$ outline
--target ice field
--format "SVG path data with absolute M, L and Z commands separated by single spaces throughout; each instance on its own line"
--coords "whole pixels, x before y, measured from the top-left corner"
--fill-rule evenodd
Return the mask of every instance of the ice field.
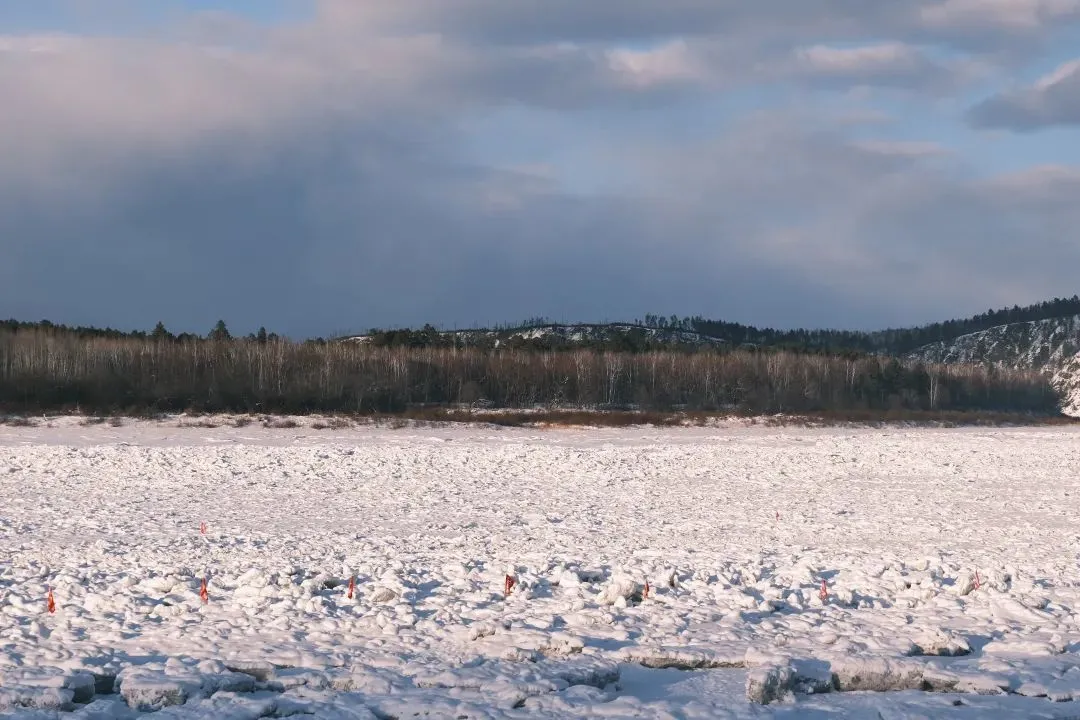
M 176 418 L 114 427 L 61 418 L 35 427 L 0 427 L 0 717 L 156 718 L 572 718 L 1055 718 L 1080 717 L 1080 529 L 1080 429 L 783 429 L 745 426 L 705 429 L 290 428 L 179 427 Z

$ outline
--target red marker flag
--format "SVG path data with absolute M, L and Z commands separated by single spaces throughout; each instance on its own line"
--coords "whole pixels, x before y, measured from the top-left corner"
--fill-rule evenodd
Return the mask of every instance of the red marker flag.
M 511 593 L 517 582 L 515 578 L 508 574 L 505 576 L 504 591 L 504 595 L 507 596 Z
M 56 608 L 53 592 L 50 586 L 47 590 L 47 609 L 50 614 L 55 614 Z
M 201 582 L 200 590 L 199 594 L 203 604 L 207 604 L 209 599 L 208 592 L 208 585 L 207 581 L 204 577 Z
M 826 582 L 824 579 L 821 582 L 821 588 L 819 596 L 822 602 L 826 602 L 829 595 Z
M 350 577 L 348 588 L 347 597 L 350 600 L 352 600 L 354 596 L 355 586 L 355 576 Z

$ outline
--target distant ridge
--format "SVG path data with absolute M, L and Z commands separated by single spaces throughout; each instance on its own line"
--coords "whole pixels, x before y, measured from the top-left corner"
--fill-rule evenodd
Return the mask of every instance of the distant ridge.
M 658 328 L 622 323 L 599 324 L 589 323 L 550 324 L 507 329 L 489 329 L 440 331 L 430 327 L 420 331 L 388 331 L 346 338 L 351 341 L 394 345 L 437 344 L 444 343 L 463 347 L 519 348 L 538 349 L 571 349 L 577 347 L 604 347 L 614 350 L 640 350 L 679 347 L 699 348 L 728 345 L 727 341 L 688 329 L 674 328 Z
M 586 347 L 597 349 L 630 351 L 675 348 L 757 347 L 819 353 L 855 353 L 902 356 L 936 343 L 947 343 L 958 338 L 1005 325 L 1080 316 L 1080 297 L 1075 295 L 1026 306 L 991 310 L 968 318 L 948 320 L 915 327 L 886 329 L 871 332 L 828 329 L 795 329 L 781 330 L 707 318 L 651 315 L 629 322 L 577 323 L 557 323 L 544 318 L 533 318 L 515 326 L 446 331 L 427 324 L 419 329 L 373 329 L 365 333 L 340 333 L 330 338 L 310 338 L 310 342 L 357 341 L 391 347 L 412 347 L 458 345 L 547 349 Z M 231 335 L 222 320 L 205 335 L 183 332 L 174 335 L 161 322 L 152 330 L 123 331 L 106 328 L 71 326 L 47 321 L 29 322 L 13 320 L 0 321 L 0 331 L 41 330 L 53 335 L 106 338 L 166 339 L 183 342 Z M 261 327 L 244 338 L 260 342 L 273 341 L 279 336 Z
M 590 323 L 554 323 L 542 318 L 528 321 L 517 326 L 460 330 L 446 330 L 427 325 L 420 329 L 377 329 L 343 338 L 385 346 L 427 346 L 516 347 L 543 349 L 562 349 L 588 346 L 616 350 L 645 350 L 669 347 L 755 347 L 784 349 L 803 352 L 884 354 L 902 356 L 935 343 L 947 343 L 958 338 L 1005 325 L 1080 316 L 1080 297 L 1060 298 L 1028 306 L 991 310 L 968 318 L 949 320 L 916 327 L 887 329 L 869 332 L 827 329 L 800 329 L 780 330 L 694 316 L 681 318 L 653 315 L 631 322 Z

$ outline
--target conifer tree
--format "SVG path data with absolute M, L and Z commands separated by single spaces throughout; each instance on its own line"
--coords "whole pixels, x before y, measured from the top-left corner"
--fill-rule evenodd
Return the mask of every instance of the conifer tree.
M 215 341 L 225 341 L 231 339 L 231 336 L 223 320 L 219 320 L 212 331 L 209 334 L 208 339 Z
M 173 339 L 173 335 L 167 330 L 163 323 L 159 321 L 150 335 L 152 339 L 158 341 L 170 340 Z

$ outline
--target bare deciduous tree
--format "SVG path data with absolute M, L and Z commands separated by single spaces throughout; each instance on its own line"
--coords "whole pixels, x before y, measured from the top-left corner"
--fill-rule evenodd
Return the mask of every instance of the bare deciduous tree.
M 355 342 L 295 343 L 278 338 L 164 341 L 152 338 L 89 338 L 37 329 L 12 332 L 0 329 L 0 411 L 15 412 L 80 409 L 94 414 L 119 411 L 348 412 L 396 412 L 420 404 L 456 405 L 483 401 L 497 407 L 633 405 L 652 410 L 734 411 L 768 413 L 890 409 L 1056 412 L 1057 398 L 1044 375 L 1031 372 L 992 370 L 981 366 L 928 366 L 877 356 L 837 359 L 817 355 L 739 350 L 690 353 L 673 351 L 637 353 L 472 349 L 448 347 L 383 348 Z

